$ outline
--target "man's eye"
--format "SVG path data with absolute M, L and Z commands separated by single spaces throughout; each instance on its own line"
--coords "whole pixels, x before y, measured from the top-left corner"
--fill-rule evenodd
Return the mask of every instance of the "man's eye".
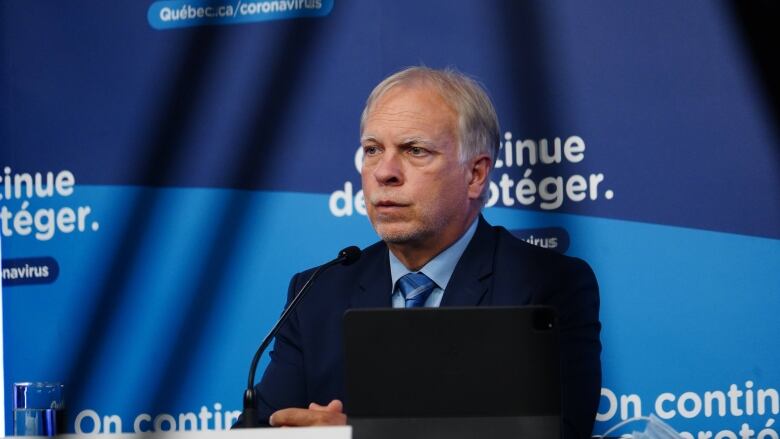
M 428 152 L 424 148 L 420 147 L 413 146 L 408 149 L 409 153 L 413 156 L 422 156 L 426 154 Z
M 377 154 L 379 152 L 379 148 L 376 146 L 365 146 L 363 147 L 364 155 L 369 156 Z

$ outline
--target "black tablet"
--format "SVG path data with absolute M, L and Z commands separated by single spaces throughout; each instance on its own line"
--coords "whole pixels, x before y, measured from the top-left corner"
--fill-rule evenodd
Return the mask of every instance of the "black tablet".
M 358 437 L 446 437 L 514 437 L 559 438 L 561 405 L 559 348 L 556 315 L 551 307 L 519 307 L 425 308 L 407 309 L 364 309 L 347 311 L 344 315 L 346 383 L 346 411 Z

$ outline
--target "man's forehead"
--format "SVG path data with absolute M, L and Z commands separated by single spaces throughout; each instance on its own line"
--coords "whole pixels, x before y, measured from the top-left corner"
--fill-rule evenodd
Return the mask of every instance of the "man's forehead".
M 425 87 L 421 86 L 398 86 L 389 90 L 378 98 L 368 110 L 361 135 L 361 140 L 375 140 L 379 133 L 375 130 L 381 130 L 391 127 L 395 130 L 400 131 L 399 135 L 405 137 L 426 137 L 425 132 L 446 130 L 450 131 L 456 128 L 457 114 L 441 95 L 438 91 L 429 86 Z
M 386 118 L 378 117 L 365 125 L 360 141 L 364 143 L 370 142 L 383 143 L 389 142 L 399 144 L 422 143 L 435 143 L 443 141 L 447 138 L 457 138 L 457 127 L 449 120 L 442 118 L 435 120 L 403 120 L 399 118 Z

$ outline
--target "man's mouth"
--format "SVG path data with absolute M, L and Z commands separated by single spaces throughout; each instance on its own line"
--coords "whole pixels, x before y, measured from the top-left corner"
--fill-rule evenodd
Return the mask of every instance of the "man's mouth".
M 391 200 L 380 200 L 376 202 L 375 201 L 374 206 L 376 211 L 382 213 L 389 213 L 403 208 L 408 206 L 409 204 Z
M 375 206 L 380 207 L 401 207 L 405 205 L 402 203 L 397 202 L 388 200 L 380 200 L 379 202 L 375 203 Z

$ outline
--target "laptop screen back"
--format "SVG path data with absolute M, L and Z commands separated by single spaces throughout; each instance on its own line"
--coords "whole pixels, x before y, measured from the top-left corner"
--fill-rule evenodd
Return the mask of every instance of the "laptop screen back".
M 350 310 L 344 316 L 346 369 L 346 411 L 350 418 L 410 418 L 558 416 L 561 410 L 557 320 L 553 309 L 548 307 L 479 307 L 475 308 L 438 308 Z

